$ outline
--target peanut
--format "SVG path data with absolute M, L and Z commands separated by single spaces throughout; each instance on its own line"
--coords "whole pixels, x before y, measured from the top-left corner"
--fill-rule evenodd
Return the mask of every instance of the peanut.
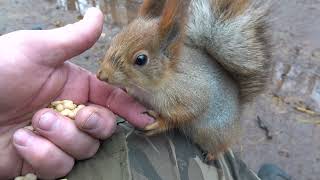
M 64 105 L 60 104 L 59 104 L 54 108 L 58 111 L 61 112 L 65 109 Z
M 58 112 L 64 116 L 68 117 L 72 119 L 74 119 L 77 113 L 81 108 L 85 107 L 86 106 L 82 104 L 78 105 L 74 104 L 73 101 L 69 100 L 61 100 L 59 101 L 55 101 L 50 104 L 49 108 L 51 108 Z
M 18 176 L 13 179 L 15 180 L 24 180 L 24 176 Z
M 37 176 L 36 175 L 32 173 L 29 173 L 24 176 L 18 176 L 13 179 L 15 180 L 37 180 Z M 65 179 L 58 179 L 61 180 L 68 180 L 64 178 Z
M 72 110 L 76 108 L 76 106 L 72 101 L 68 100 L 65 100 L 64 99 L 63 104 L 64 109 L 68 109 Z
M 30 125 L 28 126 L 23 127 L 32 131 L 34 131 L 34 130 L 33 126 Z
M 14 180 L 37 180 L 37 176 L 36 175 L 32 173 L 29 173 L 24 176 L 19 176 L 14 178 Z
M 73 101 L 69 100 L 62 100 L 63 104 L 66 104 L 64 103 L 69 104 L 67 103 L 73 104 Z
M 51 102 L 51 106 L 57 106 L 58 104 L 62 104 L 64 102 L 62 101 L 53 101 L 55 102 Z
M 64 109 L 64 110 L 60 112 L 63 116 L 69 116 L 69 115 L 72 111 L 69 109 Z
M 70 111 L 67 116 L 72 119 L 74 119 L 76 115 L 76 112 L 74 111 Z
M 74 112 L 76 115 L 78 111 L 84 107 L 85 107 L 85 106 L 81 104 L 82 105 L 79 105 L 75 108 L 73 112 Z
M 37 176 L 35 174 L 29 173 L 26 175 L 25 174 L 24 180 L 37 180 Z

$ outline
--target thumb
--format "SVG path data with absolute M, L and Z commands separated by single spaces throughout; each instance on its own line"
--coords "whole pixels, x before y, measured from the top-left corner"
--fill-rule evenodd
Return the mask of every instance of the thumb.
M 101 34 L 103 26 L 103 15 L 99 9 L 95 8 L 89 8 L 85 15 L 83 19 L 78 22 L 59 28 L 48 30 L 31 30 L 19 31 L 11 33 L 7 35 L 8 40 L 18 43 L 19 47 L 18 47 L 22 54 L 30 60 L 34 61 L 36 63 L 49 66 L 57 66 L 61 64 L 65 61 L 71 58 L 80 54 L 94 45 L 95 42 L 97 41 Z

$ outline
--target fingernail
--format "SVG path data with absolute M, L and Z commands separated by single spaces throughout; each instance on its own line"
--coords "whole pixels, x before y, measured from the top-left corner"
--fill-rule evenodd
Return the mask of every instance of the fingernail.
M 148 124 L 151 124 L 155 122 L 155 119 L 153 117 L 149 117 L 148 122 Z
M 98 8 L 92 7 L 91 7 L 86 10 L 84 18 L 87 19 L 88 19 L 88 14 L 96 13 L 97 9 Z
M 83 127 L 83 128 L 88 130 L 97 128 L 99 126 L 99 122 L 101 118 L 98 114 L 94 112 L 94 113 L 91 114 L 84 123 L 82 127 Z
M 22 146 L 27 146 L 28 142 L 31 137 L 31 135 L 25 130 L 21 129 L 17 131 L 13 136 L 13 140 L 15 144 Z
M 54 125 L 57 121 L 57 116 L 51 112 L 47 112 L 41 116 L 39 122 L 38 121 L 39 127 L 39 128 L 43 130 L 48 131 L 53 129 Z
M 142 113 L 141 114 L 146 117 L 147 121 L 147 125 L 150 124 L 154 123 L 155 121 L 155 119 L 147 114 L 147 113 L 144 112 Z

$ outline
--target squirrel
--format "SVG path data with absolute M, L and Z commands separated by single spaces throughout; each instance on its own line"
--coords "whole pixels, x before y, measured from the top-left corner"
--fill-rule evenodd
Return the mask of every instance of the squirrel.
M 149 109 L 146 113 L 155 118 L 155 122 L 144 129 L 147 135 L 157 134 L 172 129 L 178 129 L 190 138 L 195 143 L 199 145 L 203 151 L 208 152 L 207 158 L 212 161 L 219 155 L 229 149 L 236 140 L 240 133 L 240 125 L 239 118 L 242 105 L 252 100 L 258 94 L 263 91 L 269 75 L 270 53 L 270 48 L 267 34 L 268 26 L 266 19 L 269 10 L 266 5 L 245 0 L 144 0 L 136 18 L 113 38 L 97 73 L 97 77 L 101 80 L 124 89 L 127 93 L 135 98 Z

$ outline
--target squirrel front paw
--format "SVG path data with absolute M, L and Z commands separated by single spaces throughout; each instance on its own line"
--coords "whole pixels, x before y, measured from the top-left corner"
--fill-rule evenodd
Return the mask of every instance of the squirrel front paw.
M 204 162 L 208 164 L 215 160 L 216 160 L 217 157 L 215 157 L 217 156 L 212 153 L 208 152 L 204 154 Z
M 145 112 L 144 113 L 154 118 L 155 120 L 155 122 L 151 124 L 146 126 L 144 129 L 145 133 L 147 136 L 151 136 L 157 134 L 158 134 L 167 130 L 168 129 L 165 123 L 165 120 L 161 118 L 159 114 L 154 111 L 150 110 L 149 110 Z

